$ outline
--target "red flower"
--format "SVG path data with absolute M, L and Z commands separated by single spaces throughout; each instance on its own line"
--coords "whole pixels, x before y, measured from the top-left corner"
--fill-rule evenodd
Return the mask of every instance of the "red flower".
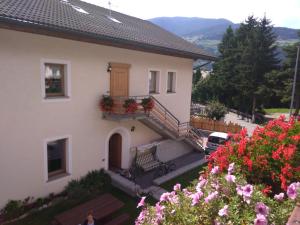
M 272 191 L 272 186 L 266 186 L 262 191 L 263 194 L 267 196 L 268 196 L 268 193 L 269 195 Z
M 239 142 L 238 151 L 239 156 L 245 155 L 244 154 L 246 147 L 246 139 L 243 139 Z
M 296 135 L 295 135 L 291 137 L 292 139 L 292 140 L 296 141 L 296 142 L 300 140 L 300 134 Z
M 294 145 L 289 145 L 289 146 L 283 149 L 283 155 L 285 159 L 286 160 L 287 160 L 291 159 L 294 154 L 296 150 L 296 146 Z
M 288 189 L 287 188 L 287 181 L 285 177 L 281 174 L 280 173 L 279 177 L 281 181 L 281 188 L 284 190 Z
M 248 171 L 252 171 L 253 162 L 252 161 L 249 157 L 245 156 L 244 159 L 244 164 L 248 167 Z
M 281 169 L 282 175 L 283 175 L 290 178 L 290 176 L 291 178 L 293 174 L 292 173 L 292 168 L 290 164 L 286 163 L 284 167 Z

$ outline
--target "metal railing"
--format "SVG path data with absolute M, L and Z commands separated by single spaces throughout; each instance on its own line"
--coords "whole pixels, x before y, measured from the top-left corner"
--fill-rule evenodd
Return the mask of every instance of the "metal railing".
M 201 137 L 196 133 L 192 129 L 189 122 L 180 122 L 178 118 L 173 114 L 162 104 L 154 97 L 150 95 L 144 95 L 140 96 L 111 96 L 114 102 L 114 105 L 112 111 L 113 114 L 120 114 L 118 115 L 131 114 L 133 115 L 138 114 L 144 114 L 149 117 L 158 122 L 174 133 L 179 137 L 186 137 L 200 145 L 203 146 L 203 142 Z M 138 105 L 137 111 L 133 113 L 127 113 L 123 105 L 127 99 L 134 99 Z M 150 98 L 154 101 L 154 105 L 153 109 L 149 111 L 145 111 L 141 105 L 141 103 L 144 98 Z

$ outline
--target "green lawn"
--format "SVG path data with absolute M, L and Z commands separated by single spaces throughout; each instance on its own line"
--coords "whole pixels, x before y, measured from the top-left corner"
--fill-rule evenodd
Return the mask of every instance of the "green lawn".
M 160 186 L 168 191 L 172 191 L 175 184 L 180 183 L 182 188 L 184 188 L 190 185 L 192 181 L 199 178 L 199 172 L 203 171 L 204 167 L 208 164 L 204 164 L 181 175 L 177 177 L 162 184 Z
M 50 225 L 52 220 L 53 220 L 54 216 L 74 207 L 90 199 L 80 199 L 78 200 L 65 200 L 56 204 L 53 206 L 38 212 L 34 213 L 27 217 L 19 221 L 9 224 L 12 225 Z M 123 213 L 124 212 L 128 213 L 131 217 L 130 222 L 129 220 L 128 225 L 130 225 L 134 224 L 135 219 L 138 215 L 139 211 L 136 207 L 139 199 L 135 199 L 116 188 L 112 187 L 109 192 L 123 202 L 125 205 L 121 210 L 116 213 L 117 214 Z M 155 200 L 149 199 L 148 199 L 149 204 L 153 204 Z
M 278 113 L 289 113 L 289 109 L 287 108 L 271 108 L 267 109 L 264 109 L 264 110 L 267 114 Z

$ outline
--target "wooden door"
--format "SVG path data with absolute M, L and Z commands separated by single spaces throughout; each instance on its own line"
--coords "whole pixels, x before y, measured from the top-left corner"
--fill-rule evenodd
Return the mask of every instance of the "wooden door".
M 110 95 L 113 96 L 128 96 L 129 94 L 129 70 L 130 66 L 129 64 L 115 63 L 110 63 L 111 67 L 110 82 Z
M 117 133 L 112 135 L 109 141 L 109 169 L 120 168 L 121 168 L 122 149 L 122 138 L 120 134 Z

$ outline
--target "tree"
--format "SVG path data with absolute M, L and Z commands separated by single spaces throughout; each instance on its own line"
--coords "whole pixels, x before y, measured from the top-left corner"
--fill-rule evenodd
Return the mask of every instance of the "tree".
M 242 25 L 235 31 L 229 26 L 224 35 L 221 42 L 218 47 L 220 54 L 219 60 L 213 66 L 213 72 L 207 79 L 200 79 L 193 89 L 193 99 L 208 101 L 214 99 L 218 100 L 230 108 L 234 108 L 247 113 L 251 112 L 253 116 L 253 122 L 255 118 L 255 113 L 257 109 L 267 102 L 272 93 L 268 85 L 268 81 L 271 71 L 278 68 L 279 64 L 277 57 L 277 48 L 275 44 L 276 36 L 273 31 L 273 27 L 270 20 L 266 19 L 265 17 L 259 20 L 250 15 Z
M 267 84 L 265 75 L 272 70 L 278 67 L 279 63 L 277 59 L 275 40 L 276 42 L 276 36 L 273 31 L 273 27 L 270 25 L 270 21 L 265 18 L 258 20 L 251 15 L 240 27 L 237 31 L 238 47 L 238 52 L 240 59 L 238 66 L 239 76 L 241 80 L 238 85 L 242 95 L 251 97 L 251 103 L 249 102 L 251 106 L 252 121 L 254 122 L 255 118 L 255 112 L 258 104 L 263 102 L 267 95 Z
M 295 66 L 296 62 L 297 48 L 300 44 L 300 31 L 298 32 L 299 40 L 297 43 L 290 45 L 284 47 L 283 49 L 286 54 L 286 59 L 280 69 L 271 72 L 273 75 L 268 74 L 269 87 L 273 92 L 273 96 L 280 99 L 281 102 L 289 105 L 291 98 L 292 88 Z M 300 101 L 300 58 L 299 60 L 298 65 L 296 88 L 294 99 L 294 104 L 295 110 L 294 115 L 299 115 Z

